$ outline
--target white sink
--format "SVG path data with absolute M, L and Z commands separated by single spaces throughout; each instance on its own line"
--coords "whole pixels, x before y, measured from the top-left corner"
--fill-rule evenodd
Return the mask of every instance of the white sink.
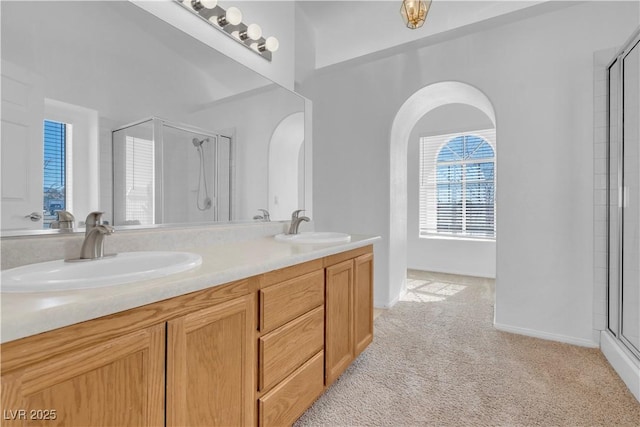
M 351 236 L 348 234 L 336 232 L 301 232 L 303 233 L 288 235 L 290 234 L 279 234 L 274 237 L 276 240 L 299 244 L 326 244 L 345 243 L 350 242 Z
M 151 252 L 134 252 L 122 253 L 101 259 L 76 262 L 66 262 L 62 260 L 33 264 L 2 271 L 0 289 L 4 293 L 20 293 L 62 291 L 105 287 L 120 284 L 155 278 L 186 271 L 201 265 L 202 259 L 200 255 L 186 252 L 149 251 Z

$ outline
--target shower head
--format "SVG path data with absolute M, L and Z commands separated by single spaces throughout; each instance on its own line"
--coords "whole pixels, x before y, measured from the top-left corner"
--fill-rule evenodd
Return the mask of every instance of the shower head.
M 209 138 L 205 138 L 200 140 L 197 138 L 193 138 L 192 142 L 195 148 L 201 147 L 204 142 L 209 142 Z

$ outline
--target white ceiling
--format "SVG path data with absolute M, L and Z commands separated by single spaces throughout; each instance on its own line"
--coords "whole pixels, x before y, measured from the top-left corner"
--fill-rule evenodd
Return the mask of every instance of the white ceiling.
M 512 21 L 560 7 L 564 7 L 571 3 L 558 1 L 470 0 L 433 0 L 425 24 L 420 29 L 412 30 L 405 27 L 400 14 L 401 0 L 349 0 L 343 1 L 297 0 L 299 8 L 311 24 L 316 36 L 315 44 L 316 54 L 315 68 L 320 68 L 427 38 L 454 36 L 462 32 L 468 32 L 481 25 L 495 25 Z

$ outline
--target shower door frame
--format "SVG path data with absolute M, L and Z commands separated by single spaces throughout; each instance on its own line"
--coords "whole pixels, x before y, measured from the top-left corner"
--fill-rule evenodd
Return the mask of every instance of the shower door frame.
M 640 350 L 623 335 L 623 276 L 624 214 L 623 210 L 624 186 L 624 79 L 624 58 L 636 47 L 640 48 L 640 27 L 624 44 L 622 48 L 606 66 L 607 80 L 607 123 L 607 190 L 606 195 L 607 210 L 606 214 L 607 230 L 607 330 L 629 351 L 640 360 Z M 617 137 L 619 146 L 617 156 L 617 225 L 616 229 L 617 239 L 617 248 L 611 247 L 611 175 L 611 126 L 618 128 Z M 617 73 L 617 88 L 618 92 L 617 107 L 618 113 L 616 123 L 611 123 L 611 69 L 616 63 L 620 64 Z M 617 330 L 612 330 L 610 326 L 611 319 L 610 306 L 611 286 L 617 286 Z M 617 250 L 617 280 L 613 284 L 611 276 L 611 258 L 612 250 Z
M 161 179 L 154 179 L 154 202 L 155 206 L 162 206 L 162 209 L 156 210 L 154 217 L 154 226 L 173 225 L 164 222 L 164 185 L 163 162 L 164 133 L 161 128 L 165 125 L 182 131 L 200 134 L 218 139 L 221 137 L 228 138 L 230 147 L 229 154 L 229 221 L 234 221 L 235 207 L 236 199 L 234 191 L 235 189 L 236 167 L 235 163 L 236 153 L 235 137 L 201 128 L 169 120 L 156 116 L 152 116 L 112 129 L 111 134 L 118 131 L 150 122 L 152 126 L 153 142 L 155 152 L 155 156 L 154 160 L 156 173 Z M 115 181 L 116 179 L 114 172 L 112 175 L 112 193 L 115 189 L 116 185 Z M 112 204 L 112 208 L 115 216 L 115 197 L 113 197 Z M 115 171 L 113 164 L 116 160 L 112 157 L 112 170 Z

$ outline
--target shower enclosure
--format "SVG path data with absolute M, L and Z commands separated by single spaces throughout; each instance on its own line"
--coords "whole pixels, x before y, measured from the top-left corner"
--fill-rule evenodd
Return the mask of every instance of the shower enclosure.
M 608 190 L 608 295 L 608 329 L 623 346 L 636 358 L 640 359 L 640 43 L 640 32 L 633 37 L 608 66 Z
M 232 220 L 232 143 L 231 138 L 208 131 L 154 117 L 113 131 L 114 211 L 114 225 L 144 225 L 174 223 L 191 223 Z

